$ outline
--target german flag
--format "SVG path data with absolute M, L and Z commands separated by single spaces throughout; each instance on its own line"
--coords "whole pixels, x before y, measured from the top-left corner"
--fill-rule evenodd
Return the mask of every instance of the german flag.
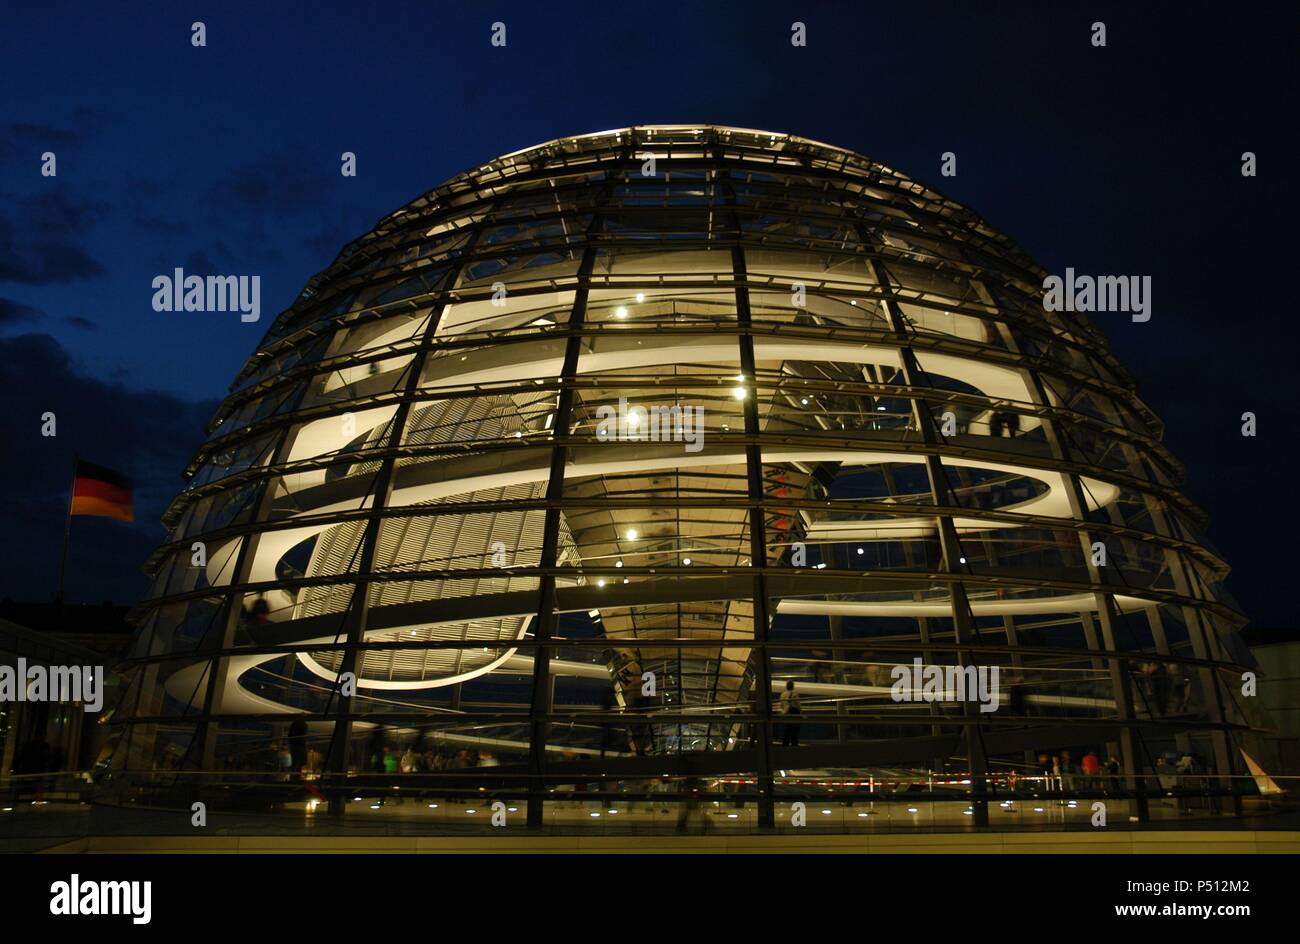
M 79 460 L 76 463 L 70 515 L 103 516 L 133 522 L 132 489 L 130 482 L 119 474 L 101 466 Z

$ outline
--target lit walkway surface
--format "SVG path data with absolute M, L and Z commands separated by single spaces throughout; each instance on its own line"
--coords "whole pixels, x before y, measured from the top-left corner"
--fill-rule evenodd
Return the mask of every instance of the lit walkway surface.
M 697 802 L 725 810 L 731 783 L 753 791 L 746 826 L 775 828 L 789 802 L 846 801 L 844 784 L 939 776 L 954 781 L 973 825 L 996 830 L 1004 815 L 994 787 L 1017 778 L 1107 773 L 1136 822 L 1148 821 L 1162 776 L 1196 777 L 1223 816 L 1271 789 L 1260 719 L 1239 686 L 1251 659 L 1235 635 L 1244 620 L 1220 586 L 1228 567 L 1203 537 L 1204 515 L 1178 488 L 1185 470 L 1160 442 L 1164 431 L 1099 333 L 1081 314 L 1044 309 L 1041 268 L 970 210 L 870 158 L 783 134 L 707 126 L 649 126 L 563 139 L 498 158 L 438 186 L 348 245 L 277 320 L 234 382 L 165 519 L 170 535 L 148 563 L 155 589 L 140 607 L 130 689 L 109 720 L 119 740 L 109 767 L 122 784 L 173 772 L 181 783 L 255 781 L 273 771 L 307 771 L 331 816 L 363 817 L 356 802 L 410 774 L 455 770 L 466 790 L 494 791 L 539 830 L 563 815 L 563 795 L 603 778 L 669 778 L 668 817 Z M 955 668 L 984 684 L 983 698 L 895 683 L 895 669 L 917 664 Z M 857 800 L 829 815 L 870 820 Z M 789 768 L 826 772 L 801 782 Z
M 524 818 L 510 813 L 503 827 L 491 827 L 489 803 L 359 800 L 345 828 L 310 804 L 288 805 L 277 815 L 219 814 L 203 829 L 193 829 L 179 812 L 140 808 L 116 810 L 52 801 L 0 821 L 0 850 L 67 852 L 568 852 L 745 851 L 1115 853 L 1300 853 L 1300 823 L 1296 815 L 1258 809 L 1231 826 L 1199 813 L 1188 815 L 1173 802 L 1154 801 L 1150 823 L 1137 829 L 1123 819 L 1104 827 L 1091 826 L 1089 804 L 1033 797 L 995 804 L 992 831 L 974 830 L 961 802 L 917 800 L 907 804 L 829 802 L 809 806 L 807 827 L 792 826 L 789 806 L 779 807 L 777 829 L 764 834 L 754 831 L 755 807 L 705 802 L 692 809 L 679 829 L 680 812 L 667 803 L 567 800 L 548 802 L 547 830 L 540 835 L 527 830 Z
M 509 835 L 477 839 L 454 837 L 184 837 L 111 837 L 75 840 L 44 851 L 52 853 L 96 853 L 113 854 L 168 853 L 265 854 L 269 853 L 412 854 L 509 854 L 532 853 L 567 854 L 681 854 L 828 853 L 851 854 L 1100 854 L 1104 855 L 1253 854 L 1300 854 L 1300 832 L 1218 832 L 1180 830 L 1160 833 L 1066 834 L 956 834 L 905 836 L 893 834 L 877 836 L 822 835 L 730 836 L 723 834 L 675 837 L 595 836 L 545 836 Z

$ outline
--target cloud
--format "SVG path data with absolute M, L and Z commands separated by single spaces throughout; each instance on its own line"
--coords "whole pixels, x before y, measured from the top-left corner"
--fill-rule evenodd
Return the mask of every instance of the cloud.
M 175 202 L 174 195 L 155 178 L 131 177 L 126 183 L 124 202 L 127 218 L 131 223 L 153 238 L 168 242 L 188 238 L 191 228 L 187 221 L 173 214 L 159 213 L 159 209 Z
M 336 257 L 343 247 L 359 235 L 355 228 L 341 221 L 344 217 L 349 218 L 358 215 L 349 208 L 348 212 L 340 212 L 339 218 L 326 221 L 316 231 L 305 237 L 304 243 L 321 262 L 322 268 Z
M 52 126 L 40 124 L 19 122 L 10 124 L 7 129 L 7 133 L 10 138 L 26 141 L 46 147 L 72 147 L 81 143 L 83 137 L 78 132 Z
M 0 297 L 0 326 L 10 325 L 38 320 L 42 314 L 40 310 L 8 298 Z
M 204 276 L 221 274 L 216 265 L 204 250 L 196 250 L 188 255 L 185 260 L 183 266 L 186 275 L 193 275 Z
M 268 161 L 235 169 L 213 187 L 212 197 L 218 205 L 228 211 L 230 200 L 256 213 L 291 213 L 304 211 L 318 205 L 329 196 L 327 181 L 323 168 L 314 172 L 301 163 L 273 156 Z
M 0 488 L 9 543 L 5 567 L 0 569 L 0 595 L 23 599 L 46 599 L 54 588 L 74 455 L 120 471 L 134 481 L 136 522 L 128 524 L 107 519 L 76 518 L 68 567 L 68 599 L 133 601 L 147 590 L 140 566 L 164 536 L 159 517 L 183 485 L 181 472 L 204 438 L 204 426 L 216 408 L 216 402 L 190 402 L 166 393 L 133 389 L 80 374 L 66 350 L 50 335 L 30 333 L 0 339 L 0 363 L 6 364 L 7 408 L 0 412 L 0 437 L 10 448 L 10 460 L 0 464 Z M 57 437 L 41 436 L 42 413 L 55 413 Z
M 78 149 L 84 142 L 84 136 L 78 131 L 43 123 L 27 122 L 13 122 L 4 126 L 0 136 L 0 160 L 19 159 L 25 152 L 33 162 L 45 151 L 49 150 L 57 152 Z
M 16 200 L 5 198 L 0 204 L 8 203 L 11 208 L 8 215 L 0 215 L 0 281 L 31 285 L 46 285 L 93 279 L 107 274 L 101 264 L 83 247 L 82 238 L 105 214 L 105 205 L 92 201 L 74 201 L 61 191 L 54 190 Z

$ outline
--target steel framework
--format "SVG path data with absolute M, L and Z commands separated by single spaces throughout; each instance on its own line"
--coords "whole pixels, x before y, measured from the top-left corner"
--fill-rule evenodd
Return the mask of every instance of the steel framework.
M 1043 310 L 1043 270 L 972 212 L 902 174 L 854 153 L 788 135 L 710 126 L 651 126 L 555 140 L 468 170 L 392 214 L 342 252 L 277 320 L 234 384 L 165 519 L 171 537 L 148 561 L 155 590 L 139 608 L 130 710 L 118 713 L 120 767 L 232 770 L 300 719 L 320 756 L 317 775 L 337 792 L 416 781 L 373 770 L 382 740 L 493 755 L 494 767 L 457 768 L 457 786 L 519 796 L 536 826 L 555 790 L 580 781 L 637 782 L 680 798 L 734 783 L 769 825 L 795 782 L 956 774 L 977 823 L 987 823 L 988 800 L 1047 751 L 1114 755 L 1137 816 L 1164 750 L 1196 753 L 1221 778 L 1237 772 L 1233 733 L 1248 724 L 1229 683 L 1241 670 L 1234 632 L 1243 622 L 1220 588 L 1228 568 L 1199 536 L 1204 516 L 1178 489 L 1183 471 L 1102 335 L 1079 314 Z M 918 660 L 1000 672 L 993 704 L 899 697 L 894 670 Z M 778 716 L 789 681 L 801 700 L 798 716 Z

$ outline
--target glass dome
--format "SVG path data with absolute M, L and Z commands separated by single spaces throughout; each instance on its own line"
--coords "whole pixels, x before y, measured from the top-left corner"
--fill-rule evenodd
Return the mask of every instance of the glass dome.
M 544 791 L 600 766 L 627 776 L 702 776 L 746 786 L 768 804 L 800 775 L 853 780 L 957 771 L 981 803 L 984 789 L 1033 772 L 1037 751 L 1115 754 L 1135 789 L 1164 746 L 1195 747 L 1211 769 L 1234 771 L 1233 632 L 1243 621 L 1220 591 L 1228 567 L 1200 537 L 1204 514 L 1178 490 L 1183 471 L 1103 335 L 1080 314 L 1044 310 L 1042 269 L 971 211 L 899 172 L 851 152 L 786 134 L 695 125 L 638 127 L 556 140 L 470 169 L 386 217 L 315 277 L 274 324 L 235 381 L 164 520 L 171 536 L 149 561 L 154 593 L 141 605 L 127 767 L 172 764 L 217 770 L 304 720 L 327 775 L 366 772 L 375 734 L 494 755 L 538 807 Z M 895 680 L 914 663 L 999 671 L 982 705 L 915 698 Z

